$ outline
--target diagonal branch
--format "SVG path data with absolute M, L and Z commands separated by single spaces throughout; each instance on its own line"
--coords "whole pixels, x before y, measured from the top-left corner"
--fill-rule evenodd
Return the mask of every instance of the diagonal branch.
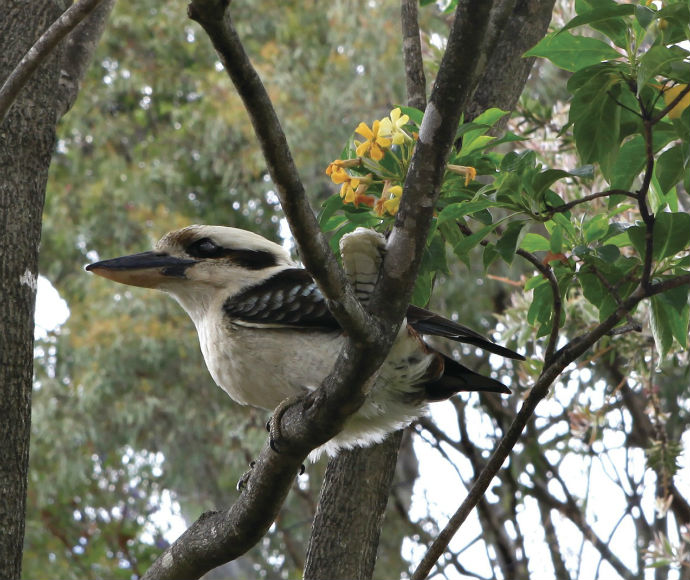
M 69 33 L 98 6 L 101 0 L 81 0 L 71 6 L 47 29 L 28 51 L 0 88 L 0 123 L 3 121 L 12 104 L 26 83 L 35 71 L 63 38 Z
M 640 286 L 605 320 L 589 332 L 572 340 L 554 354 L 551 364 L 545 367 L 526 398 L 505 435 L 499 443 L 465 499 L 427 552 L 412 576 L 412 580 L 422 580 L 427 577 L 434 564 L 443 553 L 454 535 L 481 498 L 520 437 L 523 430 L 540 401 L 547 395 L 551 385 L 569 364 L 577 359 L 606 334 L 642 300 L 670 289 L 690 283 L 690 273 L 650 285 L 646 288 Z
M 611 189 L 603 191 L 596 192 L 556 207 L 551 207 L 546 211 L 539 214 L 539 219 L 543 220 L 547 220 L 552 218 L 554 214 L 568 211 L 574 207 L 581 204 L 587 203 L 595 199 L 617 195 L 621 195 L 635 199 L 637 199 L 636 195 L 626 190 L 618 189 Z
M 309 203 L 279 120 L 266 90 L 247 54 L 232 21 L 226 2 L 222 0 L 192 0 L 188 7 L 188 16 L 202 26 L 211 40 L 249 115 L 285 214 L 300 251 L 300 257 L 329 301 L 329 306 L 337 320 L 350 336 L 365 340 L 377 334 L 376 330 L 352 291 L 341 269 L 334 258 L 327 241 L 319 227 L 312 208 Z

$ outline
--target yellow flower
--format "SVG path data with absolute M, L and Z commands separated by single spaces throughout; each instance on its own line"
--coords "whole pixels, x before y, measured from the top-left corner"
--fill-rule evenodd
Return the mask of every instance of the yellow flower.
M 361 122 L 355 131 L 365 138 L 365 142 L 355 142 L 357 146 L 356 150 L 357 156 L 363 156 L 367 154 L 375 161 L 380 161 L 384 156 L 384 149 L 391 147 L 391 140 L 387 138 L 385 134 L 381 134 L 380 127 L 380 121 L 374 121 L 371 130 L 366 124 Z
M 344 199 L 344 203 L 353 203 L 357 208 L 360 203 L 362 203 L 372 208 L 374 201 L 373 197 L 364 195 L 372 181 L 372 173 L 364 177 L 352 177 L 346 174 L 347 180 L 341 183 L 340 197 Z
M 325 173 L 330 176 L 339 173 L 343 173 L 345 168 L 360 166 L 362 163 L 362 158 L 356 158 L 354 159 L 349 159 L 343 160 L 337 159 L 330 163 L 326 169 Z
M 376 215 L 383 216 L 385 212 L 394 216 L 398 211 L 403 190 L 400 185 L 390 186 L 390 182 L 386 181 L 381 197 L 376 203 L 375 208 Z
M 326 170 L 326 174 L 329 175 L 332 181 L 337 184 L 340 184 L 350 179 L 350 177 L 345 170 L 341 167 L 335 166 L 332 162 Z
M 465 176 L 465 186 L 469 185 L 470 182 L 476 178 L 477 173 L 475 168 L 463 166 L 448 164 L 447 169 L 452 172 L 461 175 Z
M 340 196 L 344 201 L 346 203 L 354 203 L 356 198 L 356 190 L 360 184 L 360 178 L 353 178 L 348 175 L 346 180 L 343 181 L 340 191 Z
M 385 118 L 380 121 L 380 129 L 379 133 L 391 137 L 393 144 L 399 145 L 403 144 L 406 138 L 409 139 L 409 135 L 405 132 L 403 128 L 409 121 L 409 115 L 401 115 L 401 110 L 399 107 L 394 109 L 390 112 L 390 116 Z

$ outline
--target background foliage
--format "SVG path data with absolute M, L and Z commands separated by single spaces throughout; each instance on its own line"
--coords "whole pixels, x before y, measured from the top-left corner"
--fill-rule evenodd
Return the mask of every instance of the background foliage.
M 85 262 L 148 248 L 164 232 L 192 223 L 222 223 L 278 237 L 280 213 L 248 120 L 210 47 L 176 3 L 118 4 L 77 104 L 62 124 L 45 208 L 41 268 L 70 306 L 70 320 L 38 343 L 25 577 L 139 577 L 166 542 L 171 509 L 187 521 L 231 500 L 236 481 L 265 439 L 265 413 L 232 405 L 206 374 L 192 324 L 174 303 L 141 289 L 120 290 L 81 271 Z M 659 117 L 675 84 L 688 84 L 687 52 L 676 44 L 688 37 L 687 2 L 667 2 L 660 13 L 654 6 L 579 1 L 567 30 L 551 33 L 531 53 L 552 60 L 536 71 L 510 124 L 511 133 L 532 140 L 498 143 L 489 131 L 496 118 L 467 120 L 455 164 L 476 166 L 480 178 L 466 186 L 462 178 L 449 178 L 416 295 L 424 303 L 435 280 L 432 307 L 526 352 L 529 362 L 513 367 L 463 348 L 463 360 L 518 387 L 509 400 L 463 396 L 415 426 L 422 472 L 438 469 L 442 490 L 423 478 L 410 496 L 419 467 L 411 451 L 404 453 L 383 533 L 377 575 L 383 578 L 404 573 L 445 519 L 447 490 L 467 487 L 518 408 L 523 391 L 538 374 L 555 315 L 564 340 L 598 323 L 633 291 L 641 275 L 655 280 L 689 271 L 688 110 Z M 526 573 L 560 576 L 644 577 L 646 564 L 658 565 L 659 574 L 687 577 L 687 519 L 683 519 L 690 484 L 677 476 L 682 440 L 688 425 L 688 294 L 686 285 L 642 304 L 625 324 L 643 330 L 608 336 L 558 382 L 504 471 L 440 568 L 448 575 L 526 577 Z M 396 2 L 370 2 L 355 10 L 346 2 L 235 2 L 235 21 L 281 117 L 303 180 L 317 207 L 336 191 L 324 172 L 359 122 L 383 117 L 405 97 Z M 316 464 L 297 483 L 270 535 L 247 556 L 229 566 L 243 576 L 298 577 L 324 466 Z M 428 70 L 434 72 L 446 27 L 445 15 L 434 5 L 421 10 Z M 652 262 L 646 262 L 645 219 L 631 193 L 644 188 L 655 223 Z M 542 269 L 515 254 L 531 253 L 558 281 L 560 309 Z M 617 191 L 568 208 L 570 202 L 610 189 Z M 555 25 L 570 21 L 569 6 L 555 13 Z M 353 221 L 351 207 L 325 206 Z M 644 180 L 650 151 L 656 163 Z

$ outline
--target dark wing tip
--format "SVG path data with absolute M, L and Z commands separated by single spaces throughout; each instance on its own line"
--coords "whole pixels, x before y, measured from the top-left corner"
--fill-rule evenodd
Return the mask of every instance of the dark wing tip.
M 443 373 L 437 380 L 430 382 L 425 385 L 426 394 L 429 401 L 437 401 L 444 400 L 460 392 L 472 392 L 477 391 L 504 394 L 511 394 L 512 392 L 506 385 L 495 379 L 479 374 L 464 366 L 449 357 L 442 355 L 444 366 Z
M 473 345 L 481 349 L 506 358 L 517 360 L 525 360 L 524 356 L 508 348 L 497 344 L 487 339 L 475 331 L 469 328 L 430 311 L 410 304 L 407 311 L 407 321 L 418 333 L 444 337 L 459 342 Z

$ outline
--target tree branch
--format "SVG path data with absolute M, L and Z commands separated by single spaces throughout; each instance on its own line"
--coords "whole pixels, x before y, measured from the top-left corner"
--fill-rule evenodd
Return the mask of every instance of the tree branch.
M 12 104 L 33 73 L 53 50 L 61 40 L 98 6 L 101 0 L 80 0 L 71 6 L 47 29 L 28 51 L 0 88 L 0 124 L 3 121 Z
M 209 570 L 242 554 L 265 534 L 278 513 L 300 464 L 310 450 L 327 441 L 339 431 L 347 417 L 360 407 L 364 399 L 363 384 L 378 368 L 385 357 L 398 327 L 411 290 L 416 268 L 408 268 L 383 288 L 393 286 L 396 306 L 385 309 L 377 319 L 387 332 L 381 333 L 356 299 L 344 275 L 333 258 L 306 199 L 304 189 L 287 146 L 287 142 L 267 94 L 243 47 L 221 0 L 193 0 L 189 7 L 189 16 L 200 23 L 211 39 L 247 108 L 285 212 L 301 250 L 303 260 L 329 300 L 329 305 L 350 338 L 337 360 L 333 370 L 321 387 L 287 409 L 281 419 L 281 433 L 289 445 L 278 454 L 265 446 L 257 460 L 241 496 L 228 510 L 205 514 L 162 554 L 146 574 L 144 578 L 195 578 Z M 406 249 L 421 257 L 426 239 L 425 233 Z M 411 232 L 415 232 L 417 220 L 413 219 L 402 225 L 403 239 Z M 435 133 L 427 131 L 430 146 Z M 394 256 L 401 244 L 392 244 Z M 435 171 L 442 176 L 442 166 Z
M 102 35 L 116 0 L 102 0 L 98 6 L 78 25 L 74 29 L 65 40 L 64 55 L 61 65 L 60 86 L 58 97 L 62 116 L 69 111 L 77 98 L 81 83 L 92 60 L 97 45 Z
M 518 412 L 507 432 L 497 446 L 463 502 L 427 552 L 412 576 L 411 580 L 424 580 L 466 518 L 479 501 L 517 442 L 524 428 L 540 401 L 547 395 L 550 386 L 569 364 L 581 356 L 597 341 L 608 332 L 643 299 L 675 287 L 690 283 L 690 273 L 650 285 L 646 289 L 640 286 L 603 322 L 586 334 L 575 338 L 554 354 L 551 364 L 545 367 Z
M 491 53 L 495 35 L 488 32 L 493 3 L 482 0 L 459 0 L 447 45 L 420 129 L 418 142 L 410 165 L 394 227 L 389 238 L 377 289 L 371 303 L 371 311 L 381 314 L 382 318 L 399 324 L 410 298 L 439 194 L 447 157 L 451 148 L 461 113 L 468 105 L 486 65 L 486 60 Z
M 403 55 L 406 74 L 407 104 L 423 111 L 426 107 L 426 80 L 424 71 L 418 19 L 418 0 L 401 0 L 401 19 L 403 42 Z
M 534 488 L 523 488 L 525 492 L 529 493 L 551 508 L 554 509 L 570 520 L 580 531 L 583 535 L 599 552 L 604 559 L 626 580 L 635 580 L 638 576 L 631 573 L 627 566 L 613 553 L 609 547 L 608 543 L 603 541 L 587 523 L 581 511 L 573 500 L 569 497 L 567 502 L 562 502 L 553 497 L 542 485 L 535 482 Z
M 612 189 L 610 190 L 596 192 L 556 207 L 552 207 L 546 212 L 539 214 L 539 219 L 548 219 L 552 218 L 554 214 L 568 211 L 574 207 L 581 204 L 587 203 L 595 199 L 617 195 L 622 195 L 636 199 L 638 196 L 626 190 L 618 189 Z

